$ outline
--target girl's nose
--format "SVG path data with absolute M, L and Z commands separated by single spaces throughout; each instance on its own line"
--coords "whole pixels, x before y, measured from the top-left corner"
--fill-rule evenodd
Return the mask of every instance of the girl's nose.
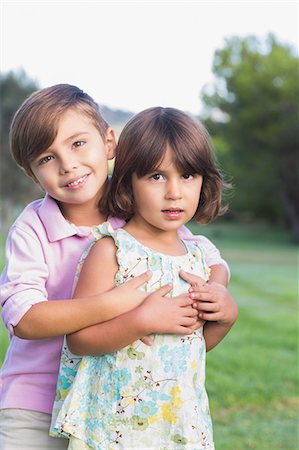
M 176 200 L 181 198 L 182 196 L 181 188 L 180 183 L 178 180 L 172 180 L 167 183 L 166 197 L 167 199 Z

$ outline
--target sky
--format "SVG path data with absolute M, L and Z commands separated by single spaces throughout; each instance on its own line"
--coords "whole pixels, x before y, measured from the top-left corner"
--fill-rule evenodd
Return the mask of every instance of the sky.
M 58 1 L 1 1 L 1 72 L 24 69 L 27 75 L 38 83 L 41 88 L 58 83 L 68 83 L 77 85 L 88 93 L 101 105 L 137 112 L 151 106 L 172 106 L 196 114 L 201 112 L 200 91 L 206 85 L 213 82 L 212 65 L 215 51 L 224 47 L 226 38 L 236 34 L 241 37 L 255 35 L 262 39 L 272 31 L 281 42 L 298 47 L 298 1 L 181 1 L 152 1 L 148 2 L 110 1 Z

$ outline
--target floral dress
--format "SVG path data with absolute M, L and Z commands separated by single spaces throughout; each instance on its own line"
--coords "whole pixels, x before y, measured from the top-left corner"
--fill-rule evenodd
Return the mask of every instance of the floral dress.
M 205 363 L 206 351 L 202 328 L 190 335 L 184 336 L 166 334 L 153 336 L 153 346 L 147 346 L 139 340 L 116 352 L 96 357 L 91 356 L 80 358 L 74 356 L 64 347 L 58 381 L 57 397 L 53 412 L 53 425 L 51 434 L 58 436 L 75 436 L 96 450 L 146 450 L 163 450 L 178 449 L 199 450 L 214 449 L 212 430 L 207 394 L 205 388 Z M 114 230 L 106 223 L 96 228 L 97 237 L 109 236 L 114 239 L 117 249 L 117 257 L 119 268 L 115 280 L 115 285 L 119 285 L 147 270 L 151 270 L 153 274 L 144 289 L 151 293 L 166 283 L 173 282 L 173 288 L 170 297 L 186 292 L 190 286 L 177 275 L 180 269 L 196 274 L 207 280 L 209 275 L 209 269 L 206 265 L 202 249 L 195 243 L 184 241 L 187 253 L 179 257 L 159 253 L 143 245 L 123 229 Z

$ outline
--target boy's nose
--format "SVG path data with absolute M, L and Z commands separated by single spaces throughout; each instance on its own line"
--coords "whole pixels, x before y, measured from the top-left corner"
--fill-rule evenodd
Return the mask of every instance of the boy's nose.
M 61 174 L 65 174 L 71 172 L 76 169 L 77 169 L 78 165 L 76 161 L 72 160 L 63 160 L 65 161 L 61 161 L 60 168 L 60 170 Z

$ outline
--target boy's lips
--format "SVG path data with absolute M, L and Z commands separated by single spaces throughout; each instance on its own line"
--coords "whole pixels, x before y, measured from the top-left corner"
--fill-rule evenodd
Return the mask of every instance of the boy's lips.
M 85 175 L 76 178 L 69 181 L 65 186 L 65 187 L 72 188 L 80 187 L 86 180 L 89 174 L 85 174 Z

